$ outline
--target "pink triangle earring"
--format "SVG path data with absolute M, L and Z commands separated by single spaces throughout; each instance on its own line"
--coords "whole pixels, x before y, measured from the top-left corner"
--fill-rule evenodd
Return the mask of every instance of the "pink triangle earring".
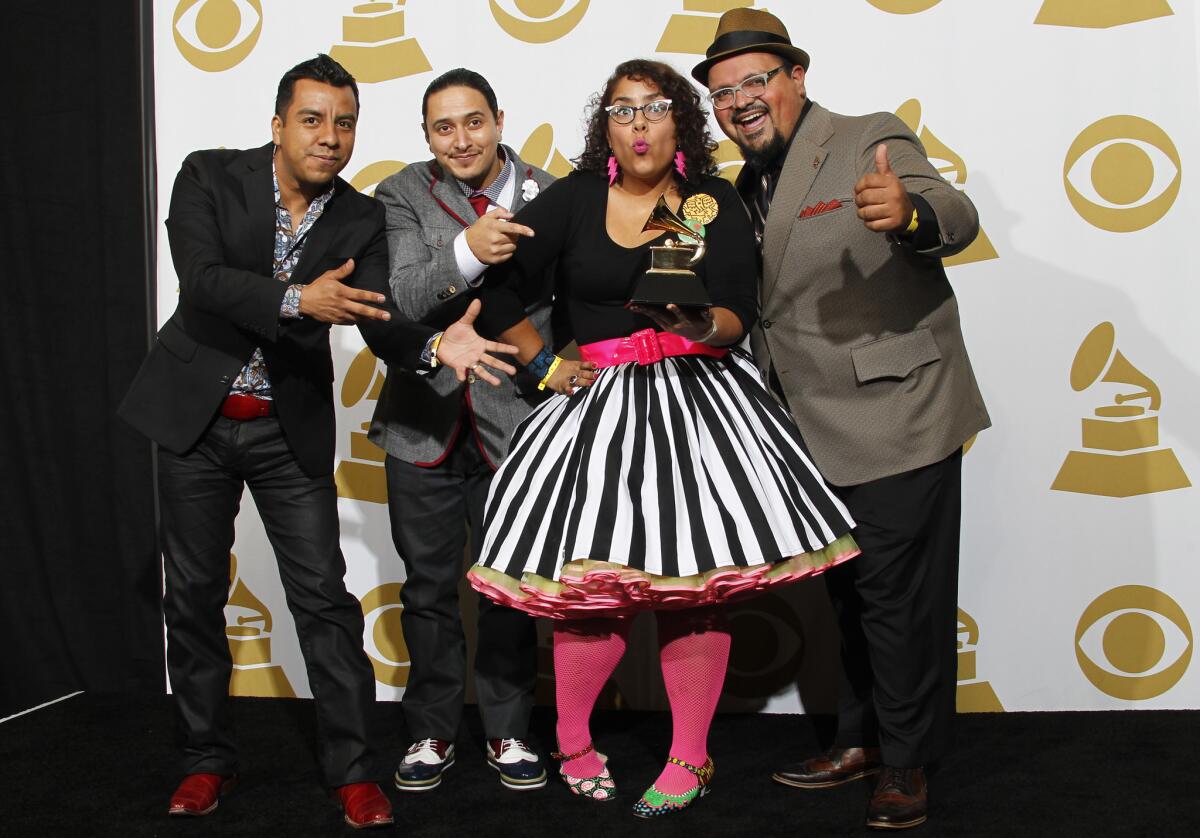
M 619 168 L 616 160 L 615 155 L 610 154 L 607 161 L 608 177 L 608 185 L 611 186 L 615 183 L 619 173 Z
M 686 179 L 686 162 L 684 154 L 681 150 L 677 150 L 674 159 L 674 166 L 681 179 Z

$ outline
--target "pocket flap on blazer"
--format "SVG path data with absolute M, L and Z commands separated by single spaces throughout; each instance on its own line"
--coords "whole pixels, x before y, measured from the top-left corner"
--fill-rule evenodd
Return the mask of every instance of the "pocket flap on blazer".
M 184 362 L 190 362 L 195 354 L 198 344 L 189 336 L 172 320 L 168 320 L 157 334 L 157 341 L 169 352 Z
M 940 351 L 930 330 L 924 327 L 909 332 L 880 339 L 851 349 L 851 355 L 858 383 L 864 383 L 885 378 L 904 379 L 917 368 L 941 360 Z

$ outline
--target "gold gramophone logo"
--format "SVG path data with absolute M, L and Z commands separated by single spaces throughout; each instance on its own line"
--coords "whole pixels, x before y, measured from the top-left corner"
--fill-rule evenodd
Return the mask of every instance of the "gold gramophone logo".
M 1159 446 L 1159 411 L 1162 401 L 1160 389 L 1154 381 L 1128 361 L 1115 345 L 1115 327 L 1108 321 L 1099 324 L 1087 335 L 1076 353 L 1070 372 L 1071 389 L 1081 392 L 1099 384 L 1116 385 L 1117 392 L 1107 394 L 1111 401 L 1096 408 L 1093 416 L 1082 418 L 1082 449 L 1069 452 L 1051 488 L 1055 490 L 1115 497 L 1126 497 L 1190 487 L 1190 483 L 1172 449 Z
M 754 7 L 754 0 L 682 0 L 683 13 L 671 15 L 656 48 L 659 52 L 696 54 L 703 55 L 714 39 L 720 16 L 731 9 Z
M 529 43 L 548 43 L 562 38 L 577 26 L 588 10 L 590 0 L 504 0 L 503 4 L 498 0 L 488 0 L 493 17 L 503 30 L 514 38 Z
M 329 52 L 330 56 L 351 72 L 359 83 L 372 83 L 390 80 L 429 71 L 432 67 L 416 39 L 405 35 L 404 10 L 405 0 L 396 2 L 371 2 L 354 5 L 350 13 L 342 18 L 342 42 L 334 45 Z
M 263 14 L 260 0 L 181 0 L 176 7 L 172 20 L 172 32 L 175 43 L 182 56 L 195 67 L 208 72 L 220 72 L 234 67 L 252 52 L 261 34 Z
M 362 169 L 349 180 L 350 185 L 363 194 L 374 196 L 375 190 L 378 184 L 390 176 L 404 169 L 406 165 L 404 162 L 392 160 L 384 160 L 370 164 Z
M 965 161 L 932 133 L 928 126 L 922 123 L 922 104 L 916 99 L 910 99 L 901 105 L 896 114 L 920 140 L 931 162 L 943 178 L 959 189 L 964 188 L 967 181 L 968 173 Z M 975 240 L 964 251 L 942 260 L 947 267 L 999 258 L 997 253 L 982 226 Z
M 384 466 L 385 452 L 373 443 L 365 432 L 370 428 L 370 420 L 362 423 L 360 431 L 352 431 L 350 437 L 350 458 L 340 462 L 334 475 L 338 496 L 367 502 L 383 504 L 387 502 L 386 475 Z M 377 401 L 385 381 L 385 374 L 378 369 L 378 360 L 368 348 L 364 347 L 351 363 L 344 378 L 341 390 L 341 400 L 343 408 L 352 408 L 364 400 Z
M 1083 28 L 1108 28 L 1173 15 L 1173 11 L 1167 0 L 1045 0 L 1035 20 L 1035 24 Z
M 977 648 L 979 641 L 979 627 L 977 621 L 959 607 L 957 614 L 958 618 L 957 663 L 957 686 L 956 703 L 958 712 L 1004 712 L 1003 707 L 990 683 L 977 677 Z
M 543 123 L 532 132 L 518 153 L 522 160 L 540 168 L 556 178 L 564 177 L 575 169 L 569 161 L 555 146 L 553 126 L 549 123 Z
M 236 555 L 230 554 L 230 585 L 226 609 L 226 634 L 233 665 L 228 694 L 238 696 L 283 697 L 295 697 L 295 692 L 280 665 L 272 663 L 271 642 L 273 623 L 270 611 L 264 603 L 252 593 L 238 573 L 238 561 Z
M 1143 118 L 1127 115 L 1116 115 L 1099 120 L 1086 128 L 1072 144 L 1066 156 L 1063 171 L 1065 189 L 1072 206 L 1086 221 L 1104 230 L 1122 233 L 1140 230 L 1157 222 L 1169 211 L 1179 192 L 1181 180 L 1181 160 L 1173 141 L 1159 126 Z
M 889 13 L 902 15 L 913 14 L 925 11 L 939 4 L 942 0 L 866 0 L 872 6 Z
M 402 583 L 387 583 L 370 590 L 361 600 L 361 607 L 364 618 L 364 646 L 372 665 L 376 681 L 395 687 L 404 687 L 407 683 L 411 666 L 408 649 L 404 638 L 401 619 L 403 608 L 400 599 Z
M 1143 700 L 1161 695 L 1178 683 L 1188 668 L 1192 654 L 1193 636 L 1189 620 L 1177 602 L 1160 590 L 1142 585 L 1129 585 L 1111 589 L 1092 602 L 1080 617 L 1075 634 L 1075 652 L 1081 670 L 1092 684 L 1107 695 L 1124 700 Z

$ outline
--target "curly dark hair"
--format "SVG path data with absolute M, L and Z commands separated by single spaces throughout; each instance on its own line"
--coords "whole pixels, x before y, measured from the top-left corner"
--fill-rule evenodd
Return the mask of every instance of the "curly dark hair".
M 604 109 L 611 101 L 613 90 L 622 79 L 647 82 L 658 86 L 664 97 L 672 100 L 671 111 L 675 122 L 677 143 L 686 158 L 687 181 L 697 183 L 704 174 L 715 174 L 717 166 L 713 154 L 716 148 L 708 127 L 707 113 L 702 104 L 702 99 L 692 84 L 667 64 L 646 59 L 634 59 L 618 65 L 600 93 L 595 94 L 589 101 L 584 151 L 573 162 L 578 170 L 606 174 L 608 157 L 611 153 L 607 136 L 608 115 Z

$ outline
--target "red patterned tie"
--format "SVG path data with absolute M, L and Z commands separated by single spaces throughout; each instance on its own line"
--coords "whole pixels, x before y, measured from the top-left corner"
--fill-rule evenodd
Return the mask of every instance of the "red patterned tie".
M 476 212 L 477 216 L 482 216 L 487 213 L 490 203 L 488 197 L 481 193 L 479 193 L 468 197 L 468 200 Z

